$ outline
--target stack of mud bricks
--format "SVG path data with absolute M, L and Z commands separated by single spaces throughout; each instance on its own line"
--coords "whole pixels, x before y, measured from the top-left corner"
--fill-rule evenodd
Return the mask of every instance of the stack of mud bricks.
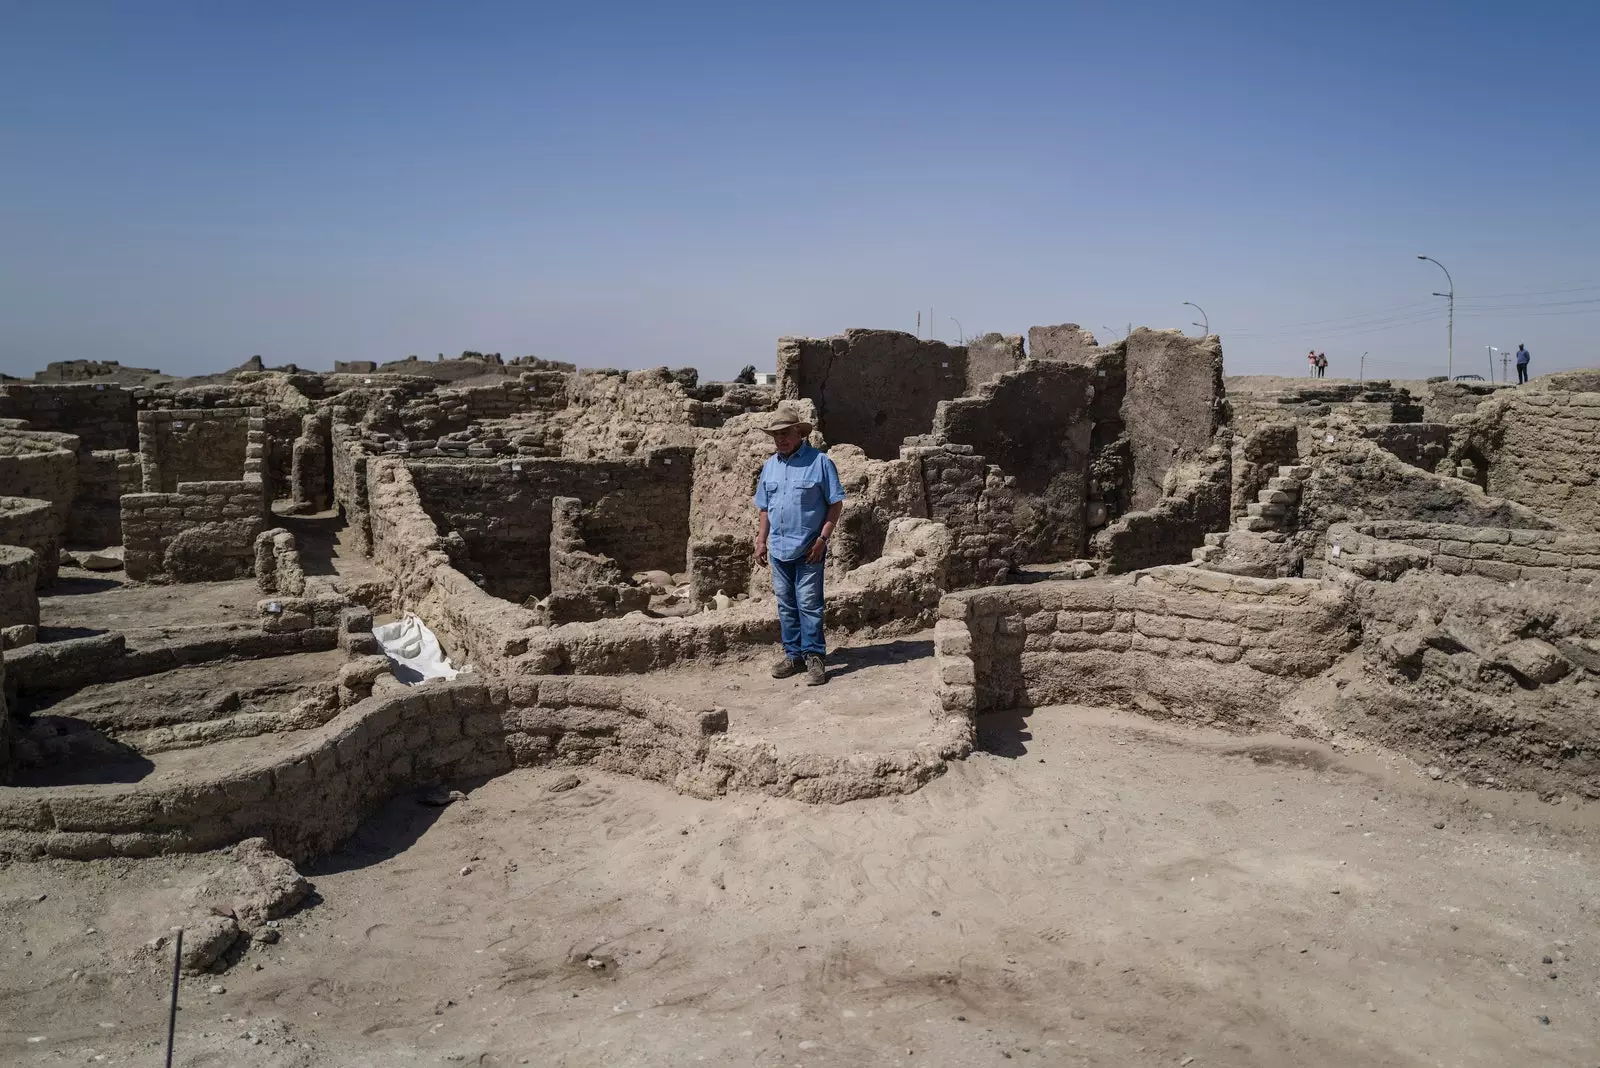
M 137 441 L 134 394 L 114 385 L 90 383 L 53 385 L 0 384 L 0 418 L 26 420 L 33 430 L 69 433 L 78 436 L 84 450 L 113 450 L 134 448 Z
M 950 715 L 973 715 L 978 711 L 976 670 L 973 658 L 973 640 L 968 623 L 969 606 L 967 601 L 947 597 L 941 600 L 938 619 L 935 625 L 935 662 L 939 675 L 938 699 L 943 710 Z
M 968 445 L 903 446 L 900 458 L 917 464 L 925 490 L 929 518 L 943 522 L 956 540 L 949 580 L 952 587 L 1002 583 L 1010 569 L 1014 543 L 1013 500 L 1006 478 Z

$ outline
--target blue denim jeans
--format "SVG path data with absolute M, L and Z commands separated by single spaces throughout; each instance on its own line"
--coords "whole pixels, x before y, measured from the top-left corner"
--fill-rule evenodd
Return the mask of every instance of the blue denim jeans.
M 770 560 L 773 590 L 777 601 L 782 643 L 785 655 L 791 659 L 800 659 L 806 655 L 825 655 L 823 608 L 824 562 L 806 563 L 803 558 L 793 561 L 782 561 L 774 558 Z

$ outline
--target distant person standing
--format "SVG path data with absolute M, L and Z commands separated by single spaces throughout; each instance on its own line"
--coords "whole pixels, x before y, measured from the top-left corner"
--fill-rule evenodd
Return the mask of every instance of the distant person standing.
M 1315 350 L 1310 350 L 1307 355 L 1308 367 L 1308 375 L 1315 377 L 1317 371 L 1317 359 Z
M 1325 353 L 1318 353 L 1315 360 L 1316 373 L 1316 377 L 1321 378 L 1325 377 L 1328 361 Z
M 1528 369 L 1531 357 L 1524 345 L 1520 342 L 1515 357 L 1519 384 L 1526 383 L 1528 379 Z

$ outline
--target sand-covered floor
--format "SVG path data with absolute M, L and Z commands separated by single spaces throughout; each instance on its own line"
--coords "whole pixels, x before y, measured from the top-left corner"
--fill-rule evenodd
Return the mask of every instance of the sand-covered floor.
M 550 792 L 566 769 L 509 773 L 441 811 L 398 798 L 343 850 L 310 870 L 322 902 L 282 922 L 282 942 L 256 947 L 226 976 L 184 980 L 177 1063 L 185 1065 L 1180 1065 L 1594 1065 L 1600 1044 L 1600 869 L 1592 811 L 1453 786 L 1297 741 L 1158 726 L 1138 717 L 1076 708 L 985 722 L 988 746 L 915 795 L 826 807 L 755 797 L 697 801 L 658 785 L 581 769 L 575 790 Z M 162 957 L 132 951 L 159 930 L 179 884 L 207 858 L 12 866 L 0 872 L 0 1064 L 159 1063 L 166 981 Z

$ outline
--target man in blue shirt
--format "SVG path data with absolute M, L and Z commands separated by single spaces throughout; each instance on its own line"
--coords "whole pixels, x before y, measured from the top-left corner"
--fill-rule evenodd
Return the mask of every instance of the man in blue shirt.
M 1516 355 L 1516 364 L 1519 384 L 1526 383 L 1528 379 L 1528 368 L 1531 357 L 1529 353 L 1520 342 Z
M 754 556 L 760 566 L 771 565 L 773 589 L 777 600 L 784 659 L 772 668 L 771 676 L 782 679 L 805 672 L 807 686 L 826 683 L 823 617 L 823 574 L 827 545 L 839 517 L 845 495 L 834 463 L 805 440 L 813 429 L 790 405 L 779 406 L 762 428 L 773 437 L 774 453 L 762 466 L 753 502 L 761 512 Z

